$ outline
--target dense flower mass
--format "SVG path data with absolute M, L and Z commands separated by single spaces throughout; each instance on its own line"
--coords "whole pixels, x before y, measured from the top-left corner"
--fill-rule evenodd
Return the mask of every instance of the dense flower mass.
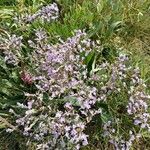
M 36 84 L 37 88 L 42 91 L 48 91 L 52 98 L 56 97 L 60 97 L 61 95 L 62 94 L 66 92 L 72 94 L 73 89 L 80 88 L 80 85 L 84 84 L 83 82 L 87 77 L 87 70 L 85 65 L 83 61 L 84 61 L 84 57 L 89 54 L 90 51 L 91 53 L 92 44 L 89 39 L 85 39 L 86 34 L 84 32 L 78 31 L 74 37 L 67 39 L 67 41 L 60 44 L 57 44 L 53 46 L 49 45 L 44 45 L 44 44 L 41 39 L 46 40 L 46 36 L 44 39 L 41 37 L 44 37 L 43 32 L 40 34 L 36 33 L 37 37 L 35 40 L 37 41 L 37 45 L 35 43 L 33 48 L 37 49 L 35 50 L 33 56 L 35 63 L 35 64 L 39 64 L 37 67 L 37 73 L 42 73 L 35 77 L 35 80 L 39 80 L 38 84 Z M 31 42 L 33 46 L 33 42 L 29 41 L 31 46 Z M 40 46 L 40 45 L 42 45 L 42 50 Z M 80 56 L 81 52 L 83 56 Z M 38 42 L 39 40 L 41 43 Z
M 80 147 L 88 144 L 88 139 L 89 137 L 85 132 L 88 123 L 92 120 L 94 116 L 103 114 L 103 109 L 96 106 L 100 102 L 109 103 L 109 98 L 112 94 L 121 92 L 120 82 L 122 83 L 123 87 L 130 90 L 128 92 L 129 96 L 129 100 L 127 100 L 127 113 L 129 117 L 132 116 L 134 126 L 140 125 L 141 128 L 149 128 L 149 114 L 147 111 L 148 105 L 146 101 L 149 97 L 143 90 L 144 84 L 140 77 L 139 72 L 128 65 L 127 63 L 129 59 L 126 55 L 120 54 L 116 61 L 112 65 L 107 62 L 100 64 L 95 64 L 90 73 L 87 68 L 86 58 L 99 48 L 94 42 L 87 38 L 87 34 L 83 31 L 80 30 L 76 31 L 74 36 L 66 40 L 54 45 L 48 44 L 48 37 L 45 31 L 41 29 L 35 31 L 36 38 L 32 41 L 28 41 L 29 44 L 34 50 L 32 54 L 32 62 L 35 67 L 35 72 L 33 78 L 26 72 L 22 72 L 21 79 L 28 84 L 34 83 L 37 89 L 36 94 L 24 93 L 28 100 L 27 105 L 18 103 L 18 107 L 24 109 L 24 114 L 17 115 L 13 110 L 9 111 L 16 116 L 16 129 L 21 130 L 22 134 L 30 139 L 28 142 L 37 141 L 37 149 L 52 149 L 56 147 L 58 148 L 71 149 L 80 149 Z M 102 136 L 109 138 L 110 143 L 114 145 L 116 149 L 129 149 L 135 139 L 140 137 L 140 133 L 139 131 L 133 134 L 132 130 L 129 131 L 130 135 L 127 140 L 122 137 L 117 137 L 116 133 L 116 129 L 112 127 L 118 122 L 112 120 L 104 123 Z M 8 45 L 14 48 L 20 48 L 21 44 L 21 38 L 16 38 L 15 43 Z M 48 96 L 48 104 L 44 100 L 44 96 L 46 92 Z M 6 131 L 10 132 L 15 129 L 9 129 Z M 54 105 L 61 103 L 61 107 Z M 110 72 L 106 71 L 110 68 Z
M 53 149 L 56 145 L 60 145 L 60 147 L 67 147 L 69 141 L 76 149 L 80 149 L 80 145 L 88 145 L 88 136 L 83 132 L 86 128 L 86 124 L 91 121 L 94 115 L 102 113 L 100 108 L 97 109 L 93 107 L 99 99 L 97 92 L 97 88 L 93 86 L 92 87 L 87 85 L 87 69 L 84 63 L 84 58 L 96 47 L 92 41 L 88 39 L 86 33 L 79 30 L 73 37 L 67 39 L 67 41 L 56 45 L 51 45 L 45 44 L 47 37 L 45 32 L 41 30 L 37 30 L 35 34 L 36 36 L 35 41 L 29 41 L 30 46 L 36 50 L 33 53 L 33 61 L 36 66 L 36 75 L 34 78 L 35 84 L 39 92 L 34 95 L 27 94 L 27 96 L 32 103 L 32 105 L 23 107 L 27 109 L 24 116 L 16 120 L 17 126 L 24 126 L 23 134 L 30 137 L 33 137 L 35 140 L 42 141 L 47 137 L 44 144 L 42 143 L 38 145 L 38 149 L 46 147 L 45 146 Z M 43 100 L 43 95 L 46 91 L 49 96 L 49 100 L 51 101 L 59 99 L 63 99 L 67 102 L 64 105 L 64 110 L 62 111 L 58 110 L 52 118 L 52 109 L 49 105 L 45 108 Z M 35 118 L 36 111 L 35 107 L 39 107 L 42 109 L 47 110 L 43 115 L 43 113 L 39 116 Z M 36 122 L 40 122 L 36 128 L 36 132 L 31 132 Z M 22 78 L 23 81 L 26 81 L 25 74 Z M 38 101 L 34 99 L 38 97 Z M 78 109 L 74 108 L 78 106 Z M 66 143 L 62 142 L 66 140 Z

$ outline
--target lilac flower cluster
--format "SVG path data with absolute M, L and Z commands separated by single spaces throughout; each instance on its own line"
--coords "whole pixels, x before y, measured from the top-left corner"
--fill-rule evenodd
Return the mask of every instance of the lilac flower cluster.
M 124 56 L 121 55 L 118 60 L 112 67 L 113 69 L 112 74 L 110 79 L 111 81 L 109 85 L 113 85 L 113 88 L 109 88 L 111 92 L 111 93 L 116 91 L 116 89 L 119 93 L 121 92 L 117 87 L 117 80 L 120 79 L 122 83 L 122 87 L 123 87 L 128 90 L 128 95 L 129 99 L 127 101 L 127 110 L 126 114 L 133 124 L 131 129 L 126 131 L 128 136 L 128 137 L 123 135 L 123 133 L 119 133 L 118 128 L 118 127 L 116 129 L 116 125 L 119 126 L 121 124 L 121 120 L 118 118 L 114 120 L 113 121 L 114 118 L 112 116 L 112 120 L 104 123 L 103 126 L 103 136 L 108 139 L 111 144 L 113 144 L 116 150 L 130 150 L 134 142 L 140 138 L 141 138 L 142 134 L 141 135 L 142 129 L 146 129 L 146 131 L 150 132 L 150 115 L 148 111 L 148 102 L 150 98 L 150 95 L 146 94 L 146 86 L 140 76 L 140 72 L 139 67 L 135 69 L 131 67 L 127 67 L 127 65 L 125 65 L 125 61 L 129 60 Z M 107 86 L 104 88 L 103 86 L 103 90 L 107 88 Z M 139 126 L 138 130 L 137 130 L 136 126 Z M 119 67 L 116 69 L 117 65 Z M 108 92 L 107 95 L 105 96 L 108 96 Z M 111 79 L 113 78 L 114 80 Z
M 22 42 L 23 37 L 22 36 L 18 37 L 17 36 L 13 34 L 11 37 L 10 35 L 8 39 L 5 39 L 6 48 L 9 49 L 15 49 L 20 50 L 22 45 L 23 45 Z
M 6 51 L 4 52 L 5 56 L 5 60 L 3 60 L 7 63 L 5 64 L 13 64 L 15 67 L 18 63 L 18 60 L 16 56 L 11 52 L 10 51 Z
M 41 8 L 41 9 L 34 14 L 33 15 L 29 15 L 26 19 L 26 22 L 32 22 L 36 19 L 39 18 L 43 21 L 45 21 L 49 22 L 53 20 L 56 20 L 57 19 L 59 14 L 59 10 L 57 5 L 58 4 L 55 3 L 51 4 Z
M 132 147 L 133 143 L 141 137 L 141 134 L 139 133 L 133 133 L 133 131 L 129 130 L 129 133 L 127 133 L 128 135 L 128 139 L 125 139 L 125 137 L 123 135 L 119 134 L 116 133 L 118 132 L 115 126 L 114 125 L 119 123 L 120 121 L 118 117 L 115 122 L 115 123 L 111 121 L 106 122 L 103 127 L 103 136 L 104 138 L 108 138 L 110 143 L 113 145 L 114 145 L 115 150 L 130 150 Z
M 3 52 L 5 56 L 5 61 L 7 64 L 11 64 L 16 66 L 18 64 L 19 60 L 18 58 L 20 57 L 20 52 L 22 45 L 23 47 L 22 40 L 23 39 L 22 36 L 19 37 L 15 35 L 10 36 L 10 34 L 8 38 L 2 38 L 3 43 L 2 41 Z
M 135 69 L 133 70 L 134 74 L 132 76 L 131 81 L 131 85 L 129 93 L 130 95 L 129 102 L 127 108 L 127 110 L 128 114 L 132 116 L 134 120 L 134 124 L 137 125 L 138 125 L 142 128 L 148 128 L 149 132 L 150 130 L 150 123 L 149 125 L 150 118 L 150 114 L 148 112 L 148 102 L 150 98 L 150 95 L 147 95 L 145 92 L 146 85 L 145 85 L 143 80 L 140 78 L 140 74 L 139 69 Z
M 98 82 L 101 81 L 100 98 L 99 96 L 100 100 L 105 101 L 107 100 L 107 97 L 113 93 L 117 93 L 121 91 L 121 88 L 119 84 L 121 80 L 122 84 L 123 82 L 123 86 L 127 86 L 125 81 L 127 73 L 130 69 L 131 68 L 126 65 L 126 64 L 128 60 L 128 57 L 124 54 L 120 54 L 116 61 L 112 64 L 107 63 L 107 62 L 100 65 L 98 70 L 102 71 L 102 70 L 106 72 L 109 70 L 110 70 L 110 72 L 109 74 L 107 73 L 100 75 L 102 76 L 98 78 L 100 79 L 96 81 Z M 94 75 L 96 74 L 92 74 L 92 76 Z
M 87 70 L 85 65 L 84 64 L 83 60 L 86 54 L 87 55 L 88 55 L 94 45 L 91 43 L 90 39 L 85 39 L 86 34 L 85 32 L 77 31 L 75 36 L 71 38 L 68 38 L 66 42 L 62 42 L 61 44 L 54 45 L 52 46 L 47 44 L 45 45 L 42 41 L 41 39 L 46 40 L 45 34 L 40 34 L 40 38 L 38 33 L 36 33 L 37 37 L 35 40 L 37 41 L 36 44 L 31 41 L 29 41 L 30 45 L 35 49 L 33 56 L 35 64 L 37 64 L 37 73 L 40 75 L 35 77 L 35 80 L 39 80 L 38 84 L 36 84 L 37 88 L 42 91 L 48 91 L 48 92 L 51 96 L 51 98 L 57 98 L 59 97 L 66 92 L 71 94 L 72 95 L 73 95 L 72 91 L 76 89 L 76 90 L 84 85 L 84 80 L 87 79 Z M 80 55 L 82 52 L 82 58 Z
M 74 107 L 70 102 L 65 103 L 63 111 L 57 110 L 55 113 L 54 109 L 53 110 L 49 104 L 47 107 L 43 105 L 40 101 L 42 102 L 42 97 L 43 95 L 38 93 L 36 94 L 30 94 L 26 93 L 25 95 L 29 97 L 30 97 L 30 101 L 28 101 L 27 105 L 25 105 L 18 103 L 18 107 L 19 107 L 25 110 L 25 112 L 24 116 L 18 115 L 12 110 L 10 112 L 14 114 L 18 119 L 16 119 L 16 128 L 19 129 L 19 127 L 23 127 L 23 130 L 19 132 L 23 132 L 23 135 L 29 137 L 28 145 L 32 140 L 36 140 L 38 142 L 37 147 L 37 149 L 53 149 L 56 147 L 62 149 L 60 148 L 68 149 L 70 144 L 73 149 L 79 149 L 81 145 L 84 146 L 88 144 L 88 135 L 85 134 L 84 131 L 86 127 L 86 121 L 82 119 L 82 118 Z M 7 129 L 8 132 L 13 131 L 12 129 Z M 55 114 L 54 116 L 52 115 L 54 112 Z M 101 113 L 99 112 L 97 111 L 97 113 Z

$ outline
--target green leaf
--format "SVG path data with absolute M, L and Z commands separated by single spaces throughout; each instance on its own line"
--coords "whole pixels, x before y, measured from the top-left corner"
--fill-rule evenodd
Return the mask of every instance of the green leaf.
M 5 123 L 0 122 L 0 129 L 6 128 L 6 127 Z
M 99 0 L 98 4 L 97 5 L 97 9 L 98 13 L 101 13 L 102 9 L 103 11 L 104 5 L 104 1 L 103 0 Z
M 111 24 L 111 28 L 115 29 L 119 26 L 122 25 L 122 21 L 117 21 Z
M 92 52 L 90 52 L 86 58 L 85 57 L 84 64 L 87 64 L 88 65 L 90 61 L 91 61 L 95 54 L 93 50 Z
M 68 101 L 74 106 L 79 106 L 79 103 L 75 97 L 71 97 L 67 99 L 69 100 Z
M 103 112 L 101 115 L 102 122 L 105 123 L 111 120 L 111 117 L 109 113 Z

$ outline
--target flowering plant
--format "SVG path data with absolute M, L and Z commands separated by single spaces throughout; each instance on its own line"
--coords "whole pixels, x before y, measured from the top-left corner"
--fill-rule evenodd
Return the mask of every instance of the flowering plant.
M 111 148 L 121 150 L 130 150 L 136 141 L 141 139 L 143 132 L 150 133 L 150 115 L 148 109 L 150 96 L 147 91 L 147 87 L 141 76 L 139 68 L 134 66 L 131 61 L 130 56 L 118 50 L 112 61 L 108 61 L 107 59 L 103 59 L 103 47 L 98 40 L 92 40 L 86 32 L 86 30 L 75 30 L 72 36 L 64 40 L 59 35 L 56 43 L 50 42 L 51 36 L 44 28 L 39 27 L 32 31 L 32 38 L 25 36 L 20 36 L 13 34 L 2 37 L 0 44 L 2 48 L 2 60 L 6 68 L 11 68 L 12 72 L 9 77 L 14 82 L 19 82 L 20 89 L 23 94 L 22 99 L 9 107 L 5 106 L 4 109 L 9 109 L 8 115 L 10 123 L 4 118 L 0 118 L 0 121 L 6 124 L 6 132 L 11 134 L 15 133 L 23 138 L 27 147 L 35 147 L 32 149 L 42 150 L 65 149 L 69 150 L 86 148 L 93 139 L 97 142 L 108 144 Z M 43 24 L 51 22 L 57 19 L 59 15 L 58 5 L 54 3 L 43 7 L 33 14 L 25 16 L 21 21 L 29 27 L 36 20 Z M 24 50 L 30 49 L 30 53 L 24 56 Z M 14 86 L 7 83 L 10 88 Z M 17 72 L 13 72 L 16 68 Z
M 51 149 L 55 148 L 62 149 L 60 148 L 69 149 L 78 149 L 82 146 L 88 145 L 88 140 L 89 136 L 86 132 L 89 123 L 91 123 L 96 115 L 98 115 L 100 120 L 105 115 L 106 109 L 101 104 L 106 104 L 109 109 L 107 113 L 113 118 L 107 118 L 107 122 L 103 120 L 99 125 L 102 126 L 101 130 L 101 136 L 108 138 L 110 143 L 114 144 L 115 148 L 124 149 L 122 148 L 130 149 L 134 140 L 140 137 L 140 130 L 143 129 L 150 130 L 149 123 L 149 114 L 147 111 L 148 106 L 147 101 L 150 97 L 150 96 L 146 94 L 144 89 L 146 85 L 140 77 L 139 71 L 128 64 L 129 58 L 124 54 L 119 54 L 119 55 L 114 63 L 105 62 L 97 63 L 98 56 L 96 54 L 100 48 L 97 43 L 90 40 L 85 32 L 80 30 L 76 31 L 74 36 L 64 41 L 60 40 L 60 43 L 53 45 L 48 44 L 48 38 L 46 32 L 40 29 L 35 32 L 36 38 L 32 41 L 28 41 L 30 47 L 34 48 L 32 55 L 32 63 L 35 68 L 34 73 L 32 76 L 22 71 L 21 78 L 25 83 L 29 84 L 33 83 L 36 88 L 36 93 L 25 93 L 27 100 L 26 104 L 17 103 L 18 107 L 24 110 L 22 114 L 17 114 L 12 108 L 10 112 L 15 115 L 16 120 L 14 124 L 15 128 L 6 130 L 9 132 L 16 131 L 21 132 L 28 140 L 27 144 L 34 142 L 36 142 L 37 149 Z M 120 120 L 124 120 L 123 116 L 117 116 L 112 113 L 110 109 L 114 109 L 115 111 L 119 111 L 120 107 L 124 107 L 124 112 L 126 115 L 126 119 L 129 120 L 132 125 L 132 129 L 126 129 L 126 126 L 121 125 L 121 128 L 125 128 L 130 134 L 130 137 L 126 137 L 123 132 L 121 137 L 116 136 L 116 128 L 114 128 L 115 124 L 120 124 Z M 116 107 L 112 105 L 114 98 L 112 97 L 121 95 L 124 91 L 126 94 L 126 98 L 118 97 L 117 101 L 121 104 Z M 134 131 L 135 128 L 138 131 Z

